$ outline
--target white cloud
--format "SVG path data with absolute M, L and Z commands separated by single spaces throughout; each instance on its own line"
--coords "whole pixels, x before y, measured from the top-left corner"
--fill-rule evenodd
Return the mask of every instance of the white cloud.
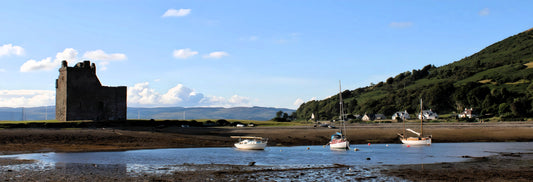
M 51 56 L 40 61 L 32 60 L 34 59 L 29 60 L 23 64 L 20 68 L 20 71 L 23 72 L 27 72 L 41 70 L 50 70 L 56 67 L 59 64 L 54 63 L 51 59 Z
M 207 55 L 204 55 L 204 58 L 212 58 L 217 59 L 221 58 L 225 56 L 229 56 L 230 55 L 226 52 L 222 51 L 218 51 L 216 52 L 212 52 Z
M 246 97 L 235 95 L 230 97 L 230 98 L 211 96 L 206 97 L 201 93 L 196 92 L 192 89 L 179 84 L 174 87 L 169 89 L 165 94 L 161 94 L 153 89 L 151 89 L 148 82 L 139 83 L 132 87 L 128 87 L 128 105 L 141 106 L 181 106 L 185 107 L 198 106 L 223 107 L 248 106 L 251 106 L 250 101 L 251 100 Z
M 304 99 L 298 98 L 293 102 L 294 107 L 295 106 L 299 106 L 304 103 L 306 102 L 313 101 L 317 100 L 317 97 L 313 97 L 308 100 L 306 101 L 302 100 Z
M 132 87 L 128 87 L 127 94 L 127 100 L 128 104 L 153 105 L 157 104 L 157 101 L 160 96 L 154 89 L 149 88 L 149 84 L 148 82 L 144 82 L 142 83 L 138 83 L 136 84 Z
M 487 8 L 482 9 L 481 12 L 480 10 L 478 14 L 481 16 L 488 16 L 490 14 L 490 10 Z
M 390 27 L 395 28 L 407 28 L 412 26 L 414 24 L 411 22 L 391 22 L 389 25 Z
M 191 49 L 187 48 L 186 49 L 182 49 L 176 50 L 173 51 L 173 57 L 179 59 L 186 59 L 193 56 L 198 54 L 198 52 L 196 51 L 192 51 Z
M 300 98 L 298 98 L 294 101 L 293 105 L 296 106 L 300 106 L 303 102 L 304 104 L 304 100 Z
M 180 17 L 187 16 L 189 13 L 190 15 L 191 9 L 178 9 L 180 10 L 173 9 L 169 9 L 161 16 L 164 17 Z
M 125 54 L 119 53 L 108 54 L 104 52 L 105 51 L 99 49 L 99 50 L 92 51 L 88 51 L 84 53 L 83 57 L 87 58 L 91 60 L 112 61 L 117 60 L 126 60 L 127 58 Z
M 0 90 L 0 107 L 29 107 L 46 106 L 55 105 L 55 91 L 45 90 Z
M 79 61 L 78 55 L 78 51 L 72 48 L 67 48 L 62 52 L 57 53 L 54 60 L 52 57 L 48 57 L 39 61 L 33 59 L 29 60 L 23 64 L 20 68 L 20 72 L 25 72 L 45 70 L 51 70 L 58 67 L 61 63 L 61 61 L 66 60 L 71 63 L 75 63 Z M 106 70 L 108 64 L 109 66 L 109 61 L 123 60 L 127 59 L 126 55 L 121 53 L 108 54 L 99 49 L 94 51 L 88 51 L 84 53 L 83 57 L 88 59 L 94 62 L 98 62 L 100 70 Z
M 62 60 L 72 61 L 70 62 L 79 60 L 77 56 L 79 52 L 72 48 L 67 48 L 62 52 L 60 52 L 56 54 L 56 59 L 59 64 Z
M 197 105 L 202 98 L 204 97 L 203 94 L 194 92 L 192 89 L 185 87 L 181 84 L 178 84 L 178 85 L 170 89 L 169 89 L 167 93 L 161 96 L 160 101 L 163 104 L 171 104 L 192 105 Z
M 108 54 L 106 53 L 102 50 L 98 49 L 99 50 L 89 51 L 85 52 L 83 56 L 83 57 L 93 61 L 94 62 L 99 61 L 103 61 L 98 64 L 99 69 L 103 71 L 107 70 L 107 64 L 108 66 L 110 62 L 108 61 L 115 61 L 126 60 L 127 58 L 127 56 L 125 54 L 119 53 Z
M 0 67 L 0 72 L 6 72 L 6 70 L 1 68 Z
M 51 57 L 48 57 L 40 61 L 32 60 L 34 59 L 29 60 L 23 64 L 20 68 L 21 73 L 22 72 L 26 72 L 44 70 L 51 70 L 58 67 L 63 59 L 64 60 L 65 60 L 73 62 L 77 61 L 77 56 L 78 52 L 75 49 L 71 48 L 67 48 L 62 52 L 56 53 L 56 57 L 53 61 Z
M 20 56 L 24 54 L 24 49 L 22 47 L 18 46 L 14 46 L 11 44 L 5 44 L 0 47 L 0 57 L 5 56 L 11 55 L 15 55 Z

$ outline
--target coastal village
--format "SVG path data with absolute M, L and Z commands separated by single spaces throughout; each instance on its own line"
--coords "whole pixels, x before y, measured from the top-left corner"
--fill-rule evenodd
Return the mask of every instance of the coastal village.
M 125 150 L 153 148 L 210 147 L 228 147 L 233 145 L 235 139 L 239 139 L 234 145 L 239 150 L 260 150 L 271 151 L 270 146 L 310 146 L 305 150 L 320 150 L 318 146 L 323 145 L 334 150 L 350 151 L 357 155 L 374 150 L 366 147 L 365 142 L 370 147 L 374 145 L 385 147 L 400 141 L 394 133 L 398 133 L 399 137 L 404 144 L 397 144 L 408 148 L 422 144 L 430 148 L 433 138 L 437 142 L 450 142 L 528 140 L 533 139 L 530 122 L 526 122 L 510 124 L 488 123 L 479 128 L 480 123 L 465 123 L 451 128 L 437 123 L 426 126 L 425 132 L 406 129 L 417 137 L 410 137 L 400 130 L 408 120 L 430 121 L 439 119 L 439 115 L 431 109 L 423 110 L 415 119 L 406 111 L 398 111 L 388 118 L 382 114 L 363 114 L 336 120 L 337 127 L 315 128 L 310 125 L 269 128 L 257 120 L 255 123 L 235 122 L 231 133 L 241 133 L 241 135 L 228 137 L 228 131 L 224 126 L 230 122 L 220 120 L 210 125 L 203 124 L 199 125 L 186 121 L 126 120 L 126 87 L 103 87 L 96 75 L 95 66 L 88 61 L 80 62 L 70 68 L 67 61 L 63 61 L 56 84 L 56 116 L 61 123 L 33 124 L 29 126 L 17 124 L 2 126 L 14 128 L 0 132 L 0 139 L 5 142 L 0 147 L 2 154 L 22 153 L 43 151 L 41 144 L 48 145 L 45 151 L 66 152 Z M 75 177 L 63 172 L 62 179 L 90 179 L 96 174 L 97 179 L 106 181 L 112 178 L 121 180 L 146 179 L 130 176 L 124 164 L 106 165 L 101 167 L 73 165 L 56 165 L 55 171 L 71 170 L 79 167 L 88 172 Z M 204 175 L 214 179 L 248 179 L 264 177 L 252 171 L 249 175 L 237 175 L 243 170 L 262 170 L 261 166 L 255 167 L 257 162 L 248 160 L 247 168 L 231 172 L 224 176 L 211 176 L 215 173 L 203 171 Z M 352 166 L 336 165 L 312 170 L 326 170 L 335 169 L 343 171 L 349 168 L 343 176 L 349 178 L 353 176 L 359 179 L 372 179 L 376 177 L 350 171 Z M 490 171 L 499 175 L 521 173 L 526 178 L 531 175 L 520 170 L 520 165 L 516 165 L 519 161 L 505 159 L 508 163 L 506 169 L 517 169 L 513 172 L 494 170 Z M 177 180 L 199 180 L 197 176 L 179 172 L 163 178 Z M 467 108 L 455 117 L 458 118 L 475 118 L 472 108 Z M 448 175 L 446 179 L 459 179 L 471 174 L 457 171 Z M 10 165 L 27 162 L 0 159 L 0 165 Z M 504 136 L 480 135 L 495 131 L 509 133 Z M 66 130 L 50 130 L 51 128 L 80 127 L 84 129 Z M 273 174 L 276 179 L 286 179 L 285 173 Z M 214 171 L 229 171 L 225 168 L 212 166 Z M 28 127 L 33 128 L 31 133 L 19 132 Z M 465 132 L 473 134 L 449 138 Z M 385 173 L 370 169 L 370 174 Z M 398 174 L 393 170 L 386 174 L 394 176 Z M 34 175 L 25 175 L 26 179 L 35 179 Z M 33 140 L 34 133 L 40 136 L 39 140 Z M 382 175 L 381 179 L 396 180 Z M 5 179 L 13 173 L 3 173 Z M 16 140 L 26 144 L 22 148 Z M 378 125 L 369 125 L 364 123 L 382 123 Z M 331 135 L 331 141 L 327 142 L 327 135 Z M 419 179 L 426 178 L 426 175 L 415 177 Z M 118 173 L 107 173 L 111 171 L 125 171 Z M 147 175 L 148 179 L 154 179 L 155 176 Z M 371 161 L 374 156 L 370 156 L 365 159 Z M 503 160 L 499 156 L 493 160 Z M 338 126 L 345 123 L 349 126 Z M 72 146 L 64 148 L 65 144 Z M 485 165 L 483 162 L 475 165 Z M 304 168 L 296 170 L 309 170 Z
M 384 4 L 370 1 L 316 1 L 312 3 L 297 1 L 104 1 L 5 1 L 0 7 L 3 28 L 0 36 L 0 181 L 159 181 L 212 181 L 216 182 L 273 181 L 533 181 L 533 29 L 525 17 L 533 16 L 533 1 L 519 0 L 511 2 L 487 1 L 415 2 L 393 1 Z

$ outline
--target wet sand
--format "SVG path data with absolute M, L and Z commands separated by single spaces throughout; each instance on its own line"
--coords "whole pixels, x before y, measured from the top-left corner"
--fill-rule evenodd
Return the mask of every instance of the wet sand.
M 14 170 L 10 169 L 0 168 L 0 178 L 9 181 L 118 181 L 531 181 L 533 177 L 533 153 L 503 153 L 486 157 L 472 157 L 465 162 L 409 165 L 388 165 L 369 167 L 339 165 L 299 167 L 286 168 L 278 166 L 259 166 L 212 164 L 188 164 L 160 166 L 144 172 L 138 172 L 126 171 L 126 167 L 122 165 L 82 164 L 70 164 L 66 165 L 58 164 L 52 167 L 39 168 L 35 167 Z M 0 167 L 8 165 L 31 163 L 35 161 L 20 161 L 15 159 L 0 160 Z
M 394 176 L 412 181 L 496 181 L 533 181 L 533 150 L 532 153 L 502 153 L 497 155 L 486 157 L 472 157 L 468 162 L 448 163 L 426 164 L 409 165 L 387 166 L 388 168 L 381 171 L 382 173 L 390 176 Z
M 30 164 L 36 161 L 22 161 L 15 159 L 0 159 L 1 174 L 0 179 L 11 181 L 83 181 L 87 180 L 110 181 L 228 181 L 232 180 L 247 181 L 297 180 L 305 181 L 358 180 L 378 180 L 394 181 L 404 179 L 410 181 L 526 181 L 533 179 L 533 150 L 532 153 L 512 154 L 503 154 L 482 158 L 471 158 L 468 162 L 415 165 L 383 166 L 376 168 L 369 168 L 349 170 L 353 166 L 329 166 L 318 168 L 304 168 L 282 169 L 267 166 L 207 165 L 192 165 L 184 167 L 200 169 L 195 171 L 170 171 L 165 167 L 153 170 L 159 173 L 151 174 L 138 173 L 134 175 L 124 172 L 123 166 L 102 166 L 86 164 L 64 167 L 60 165 L 50 169 L 31 168 L 14 170 L 1 167 Z M 162 148 L 206 147 L 231 147 L 235 141 L 228 136 L 245 135 L 268 137 L 270 146 L 322 145 L 327 143 L 330 136 L 336 129 L 299 126 L 297 127 L 262 127 L 246 128 L 224 127 L 202 128 L 181 128 L 177 127 L 157 128 L 150 127 L 39 129 L 0 129 L 0 154 L 9 154 L 43 152 L 68 152 L 101 151 Z M 424 127 L 425 133 L 433 135 L 434 143 L 451 142 L 502 142 L 533 141 L 533 123 L 529 122 L 506 123 L 443 123 L 429 124 Z M 353 144 L 380 143 L 399 143 L 396 133 L 402 132 L 403 125 L 396 123 L 386 124 L 353 124 L 348 126 L 348 136 Z
M 55 129 L 0 129 L 0 154 L 9 154 L 43 152 L 68 152 L 101 151 L 166 148 L 215 147 L 232 147 L 235 140 L 229 137 L 233 135 L 242 136 L 260 136 L 269 138 L 269 146 L 290 146 L 323 145 L 327 143 L 331 134 L 339 129 L 317 128 L 310 126 L 294 126 L 292 127 L 247 127 L 243 128 L 229 127 L 192 127 L 188 128 L 172 127 L 161 128 L 147 127 L 83 128 Z M 533 122 L 506 123 L 445 123 L 427 124 L 424 128 L 425 134 L 432 134 L 434 143 L 457 142 L 516 142 L 533 141 Z M 402 132 L 403 125 L 396 123 L 385 123 L 383 124 L 350 124 L 347 129 L 347 134 L 352 144 L 381 143 L 400 143 L 396 134 Z M 409 125 L 416 130 L 417 124 Z

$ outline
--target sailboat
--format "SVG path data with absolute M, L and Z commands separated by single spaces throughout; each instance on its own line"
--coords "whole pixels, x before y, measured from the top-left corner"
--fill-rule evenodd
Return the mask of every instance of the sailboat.
M 420 116 L 421 132 L 419 133 L 409 128 L 405 129 L 405 120 L 403 121 L 404 125 L 404 133 L 402 134 L 398 134 L 403 144 L 412 145 L 431 145 L 432 141 L 432 137 L 431 135 L 425 136 L 423 134 L 423 117 L 424 119 L 423 112 L 423 107 L 422 98 L 420 101 Z M 408 137 L 405 132 L 406 131 L 408 131 L 417 135 L 416 137 Z
M 237 149 L 252 150 L 264 150 L 267 145 L 268 141 L 268 138 L 259 137 L 251 136 L 231 136 L 231 138 L 236 138 L 240 140 L 238 142 L 234 144 Z
M 345 121 L 344 119 L 343 104 L 342 97 L 341 84 L 339 80 L 339 89 L 340 109 L 340 114 L 339 118 L 343 125 L 344 126 L 340 128 L 340 131 L 335 133 L 336 134 L 331 135 L 331 139 L 329 143 L 330 149 L 334 150 L 337 149 L 349 149 L 349 142 L 343 132 L 343 130 L 346 131 Z

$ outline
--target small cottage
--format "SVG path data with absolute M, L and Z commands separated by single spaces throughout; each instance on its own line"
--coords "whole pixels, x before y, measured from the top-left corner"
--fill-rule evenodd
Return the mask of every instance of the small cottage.
M 422 116 L 420 113 L 418 116 L 419 119 L 433 120 L 438 119 L 438 115 L 435 111 L 434 113 L 431 109 L 429 110 L 423 110 L 422 112 Z
M 462 113 L 458 114 L 458 117 L 461 118 L 472 118 L 476 116 L 473 114 L 472 113 L 473 109 L 471 107 L 470 109 L 466 108 L 465 109 Z
M 406 111 L 399 111 L 395 113 L 394 113 L 391 118 L 393 120 L 404 119 L 408 120 L 406 119 L 410 119 L 409 113 Z
M 362 118 L 363 121 L 373 121 L 375 119 L 375 115 L 373 114 L 369 114 L 365 113 L 365 114 Z

